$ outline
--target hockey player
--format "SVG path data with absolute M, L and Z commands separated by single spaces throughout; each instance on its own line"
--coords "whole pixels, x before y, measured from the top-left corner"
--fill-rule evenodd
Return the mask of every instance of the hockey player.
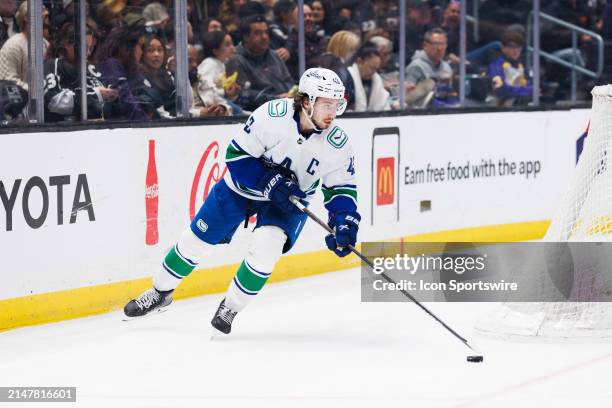
M 280 256 L 292 249 L 308 217 L 289 200 L 293 195 L 306 204 L 320 185 L 324 196 L 324 203 L 329 215 L 329 224 L 335 231 L 335 236 L 330 234 L 325 239 L 327 247 L 341 257 L 348 255 L 350 251 L 347 245 L 355 245 L 361 216 L 357 212 L 355 173 L 353 151 L 346 133 L 334 123 L 335 117 L 342 114 L 345 108 L 344 87 L 340 79 L 333 71 L 322 68 L 310 68 L 301 76 L 298 95 L 293 99 L 278 99 L 267 102 L 254 111 L 242 129 L 229 145 L 226 154 L 227 172 L 223 180 L 215 185 L 190 225 L 164 259 L 163 266 L 153 279 L 153 287 L 125 305 L 124 313 L 129 318 L 139 317 L 153 312 L 165 310 L 172 301 L 172 293 L 181 281 L 204 259 L 211 254 L 214 245 L 230 242 L 235 231 L 244 220 L 253 214 L 257 214 L 257 222 L 252 234 L 250 247 L 211 322 L 214 328 L 223 333 L 230 333 L 233 319 L 262 289 Z

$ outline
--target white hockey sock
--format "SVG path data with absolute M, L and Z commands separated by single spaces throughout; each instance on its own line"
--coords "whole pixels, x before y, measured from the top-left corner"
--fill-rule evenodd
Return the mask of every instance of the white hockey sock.
M 162 267 L 153 279 L 153 285 L 157 290 L 162 291 L 174 290 L 184 278 L 190 274 L 200 261 L 201 257 L 209 252 L 213 246 L 199 239 L 188 227 L 182 234 L 176 245 L 169 251 L 164 260 Z
M 282 249 L 287 238 L 284 232 L 280 228 L 273 226 L 263 226 L 256 229 L 253 233 L 251 244 L 247 256 L 238 269 L 230 285 L 226 294 L 226 305 L 236 311 L 241 311 L 250 303 L 263 287 L 273 270 L 274 266 L 282 254 Z

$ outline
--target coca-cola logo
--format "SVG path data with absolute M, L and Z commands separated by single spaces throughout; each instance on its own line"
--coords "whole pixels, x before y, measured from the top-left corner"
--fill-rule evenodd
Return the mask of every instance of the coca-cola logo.
M 145 192 L 145 197 L 148 198 L 154 198 L 159 196 L 159 185 L 157 184 L 155 184 L 151 186 L 147 186 Z
M 190 195 L 189 208 L 189 214 L 190 220 L 194 219 L 196 211 L 204 202 L 208 196 L 213 186 L 223 178 L 228 169 L 219 156 L 220 148 L 218 141 L 213 141 L 208 146 L 202 155 L 195 172 Z M 251 216 L 248 222 L 252 224 L 256 222 L 256 216 Z M 201 184 L 202 175 L 207 171 L 207 176 Z M 201 189 L 201 200 L 198 199 Z
M 219 156 L 220 148 L 218 141 L 212 141 L 205 150 L 197 166 L 192 185 L 189 204 L 189 215 L 191 221 L 195 217 L 196 209 L 198 209 L 207 198 L 211 189 L 217 182 L 221 180 L 227 171 L 227 167 Z M 203 184 L 201 183 L 202 173 L 208 172 Z M 198 201 L 199 191 L 201 191 L 201 199 Z

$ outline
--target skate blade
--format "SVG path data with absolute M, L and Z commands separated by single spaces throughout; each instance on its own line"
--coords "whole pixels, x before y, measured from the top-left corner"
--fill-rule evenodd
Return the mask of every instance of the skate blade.
M 212 341 L 220 339 L 228 335 L 228 334 L 222 332 L 217 329 L 213 326 L 211 329 L 210 340 Z
M 132 317 L 128 316 L 123 312 L 122 313 L 122 321 L 130 321 L 137 320 L 151 316 L 166 312 L 170 305 L 166 306 L 162 307 L 144 315 L 140 316 L 136 316 Z

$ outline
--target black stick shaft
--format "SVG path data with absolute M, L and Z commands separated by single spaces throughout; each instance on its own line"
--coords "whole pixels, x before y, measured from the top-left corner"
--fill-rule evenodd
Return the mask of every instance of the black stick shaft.
M 474 351 L 479 352 L 465 338 L 458 333 L 426 307 L 407 291 L 403 289 L 399 291 L 424 311 L 469 348 Z M 313 213 L 296 198 L 292 196 L 291 201 L 311 219 L 323 228 L 329 233 L 335 235 L 335 232 L 324 222 Z M 374 266 L 372 262 L 351 245 L 347 247 L 373 270 L 374 270 Z M 396 283 L 395 281 L 383 272 L 379 275 L 390 283 Z

